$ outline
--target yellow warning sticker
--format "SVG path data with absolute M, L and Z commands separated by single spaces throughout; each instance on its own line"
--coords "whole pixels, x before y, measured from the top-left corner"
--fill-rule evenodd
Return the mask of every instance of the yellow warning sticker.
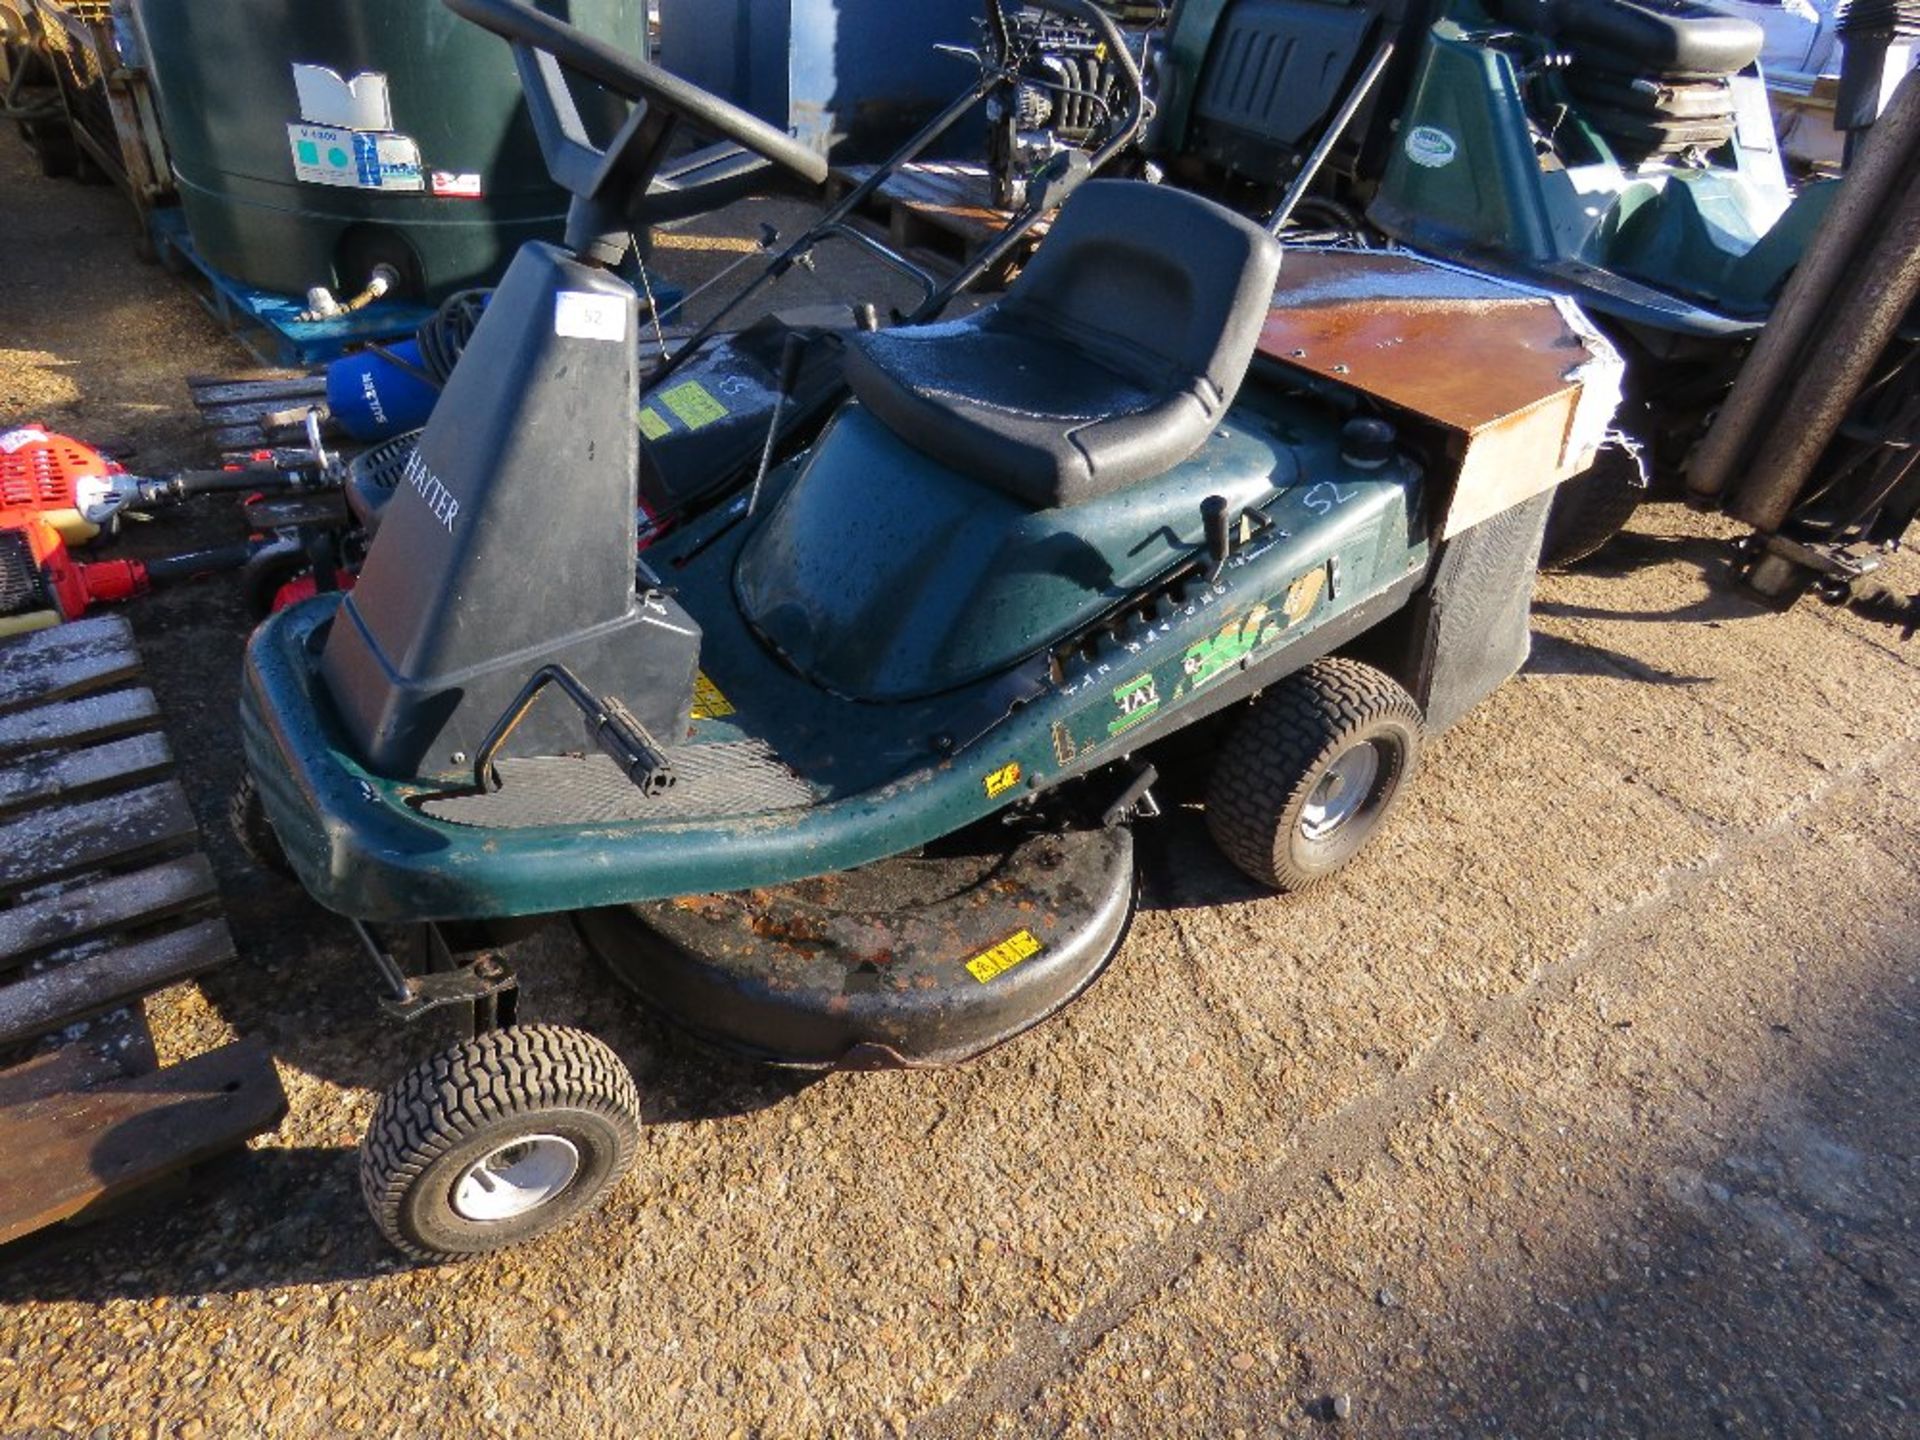
M 696 674 L 692 712 L 692 718 L 696 720 L 722 719 L 735 713 L 735 709 L 711 679 L 703 671 Z
M 1041 952 L 1044 946 L 1029 930 L 1023 929 L 965 962 L 965 967 L 979 983 L 985 984 L 1027 959 Z
M 1021 779 L 1022 771 L 1018 762 L 1011 762 L 985 777 L 984 790 L 988 798 L 996 798 L 1014 787 Z
M 645 438 L 652 441 L 657 441 L 670 433 L 671 428 L 665 420 L 649 406 L 641 408 L 637 417 L 639 429 Z
M 699 381 L 688 381 L 660 394 L 660 401 L 692 431 L 727 417 L 729 411 Z

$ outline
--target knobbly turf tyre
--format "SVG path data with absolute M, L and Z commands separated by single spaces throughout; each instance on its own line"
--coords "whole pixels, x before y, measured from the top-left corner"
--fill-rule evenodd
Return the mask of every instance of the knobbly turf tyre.
M 1590 470 L 1560 485 L 1551 504 L 1542 545 L 1540 566 L 1547 569 L 1568 569 L 1593 556 L 1627 525 L 1646 493 L 1633 458 L 1620 448 L 1603 448 Z
M 1223 745 L 1207 787 L 1206 817 L 1214 842 L 1237 867 L 1258 883 L 1283 892 L 1297 892 L 1324 881 L 1354 859 L 1396 807 L 1416 769 L 1423 736 L 1422 713 L 1413 698 L 1387 674 L 1349 658 L 1319 659 L 1266 691 L 1248 710 Z M 1351 806 L 1335 816 L 1335 801 Z M 1329 779 L 1338 764 L 1341 779 Z
M 639 1093 L 626 1066 L 610 1048 L 589 1033 L 566 1027 L 530 1024 L 486 1032 L 426 1059 L 385 1093 L 360 1148 L 360 1178 L 364 1198 L 378 1228 L 395 1247 L 420 1260 L 441 1261 L 492 1251 L 552 1230 L 586 1210 L 625 1174 L 637 1151 L 641 1121 Z M 493 1185 L 481 1185 L 472 1177 L 490 1161 Z
M 294 873 L 267 815 L 251 773 L 243 768 L 228 799 L 228 823 L 235 840 L 254 863 L 284 878 L 294 878 Z

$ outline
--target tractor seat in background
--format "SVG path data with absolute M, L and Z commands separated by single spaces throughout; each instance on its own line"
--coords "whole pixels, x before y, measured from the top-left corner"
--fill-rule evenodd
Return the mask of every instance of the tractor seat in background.
M 1036 254 L 1002 299 L 961 320 L 859 335 L 847 354 L 847 378 L 856 397 L 899 438 L 931 457 L 1042 510 L 1082 503 L 1165 472 L 1199 449 L 1229 407 L 1247 371 L 1277 280 L 1281 247 L 1256 224 L 1195 195 L 1136 181 L 1101 181 L 1085 184 L 1065 206 Z
M 1765 42 L 1765 32 L 1751 20 L 1718 12 L 1697 0 L 1501 0 L 1498 11 L 1510 22 L 1541 34 L 1572 57 L 1565 79 L 1582 116 L 1627 160 L 1716 149 L 1733 137 L 1735 104 L 1727 79 L 1754 64 Z
M 1699 0 L 1504 0 L 1496 6 L 1502 17 L 1564 45 L 1577 67 L 1670 80 L 1713 80 L 1739 73 L 1757 60 L 1765 42 L 1765 32 L 1751 20 L 1717 11 Z
M 1670 79 L 1718 79 L 1741 72 L 1757 59 L 1765 43 L 1765 31 L 1751 20 L 1721 12 L 1698 0 L 1559 0 L 1560 28 L 1577 63 Z

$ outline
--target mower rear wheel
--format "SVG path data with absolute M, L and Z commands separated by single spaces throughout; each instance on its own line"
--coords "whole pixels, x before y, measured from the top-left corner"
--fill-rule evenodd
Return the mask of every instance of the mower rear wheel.
M 1264 692 L 1230 735 L 1218 758 L 1207 789 L 1206 812 L 1210 832 L 1222 852 L 1252 880 L 1282 892 L 1297 892 L 1324 881 L 1354 859 L 1394 810 L 1416 768 L 1424 731 L 1418 704 L 1387 674 L 1354 660 L 1331 658 L 1317 661 Z
M 555 1229 L 593 1205 L 626 1173 L 638 1148 L 641 1119 L 639 1094 L 627 1067 L 605 1043 L 583 1031 L 548 1024 L 490 1030 L 423 1061 L 384 1095 L 360 1149 L 362 1192 L 376 1225 L 393 1245 L 415 1258 L 438 1262 L 495 1250 Z
M 1590 470 L 1560 485 L 1551 504 L 1542 545 L 1540 566 L 1545 569 L 1568 569 L 1595 555 L 1625 527 L 1646 495 L 1638 467 L 1628 451 L 1613 445 L 1602 449 Z

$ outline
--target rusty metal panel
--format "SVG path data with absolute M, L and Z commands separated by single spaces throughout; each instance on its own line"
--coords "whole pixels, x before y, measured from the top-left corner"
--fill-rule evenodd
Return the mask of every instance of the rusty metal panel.
M 1446 539 L 1587 469 L 1619 403 L 1621 361 L 1570 302 L 1403 252 L 1296 249 L 1288 251 L 1260 344 L 1262 355 L 1352 388 L 1460 436 L 1461 468 L 1440 491 L 1445 508 L 1438 534 Z

